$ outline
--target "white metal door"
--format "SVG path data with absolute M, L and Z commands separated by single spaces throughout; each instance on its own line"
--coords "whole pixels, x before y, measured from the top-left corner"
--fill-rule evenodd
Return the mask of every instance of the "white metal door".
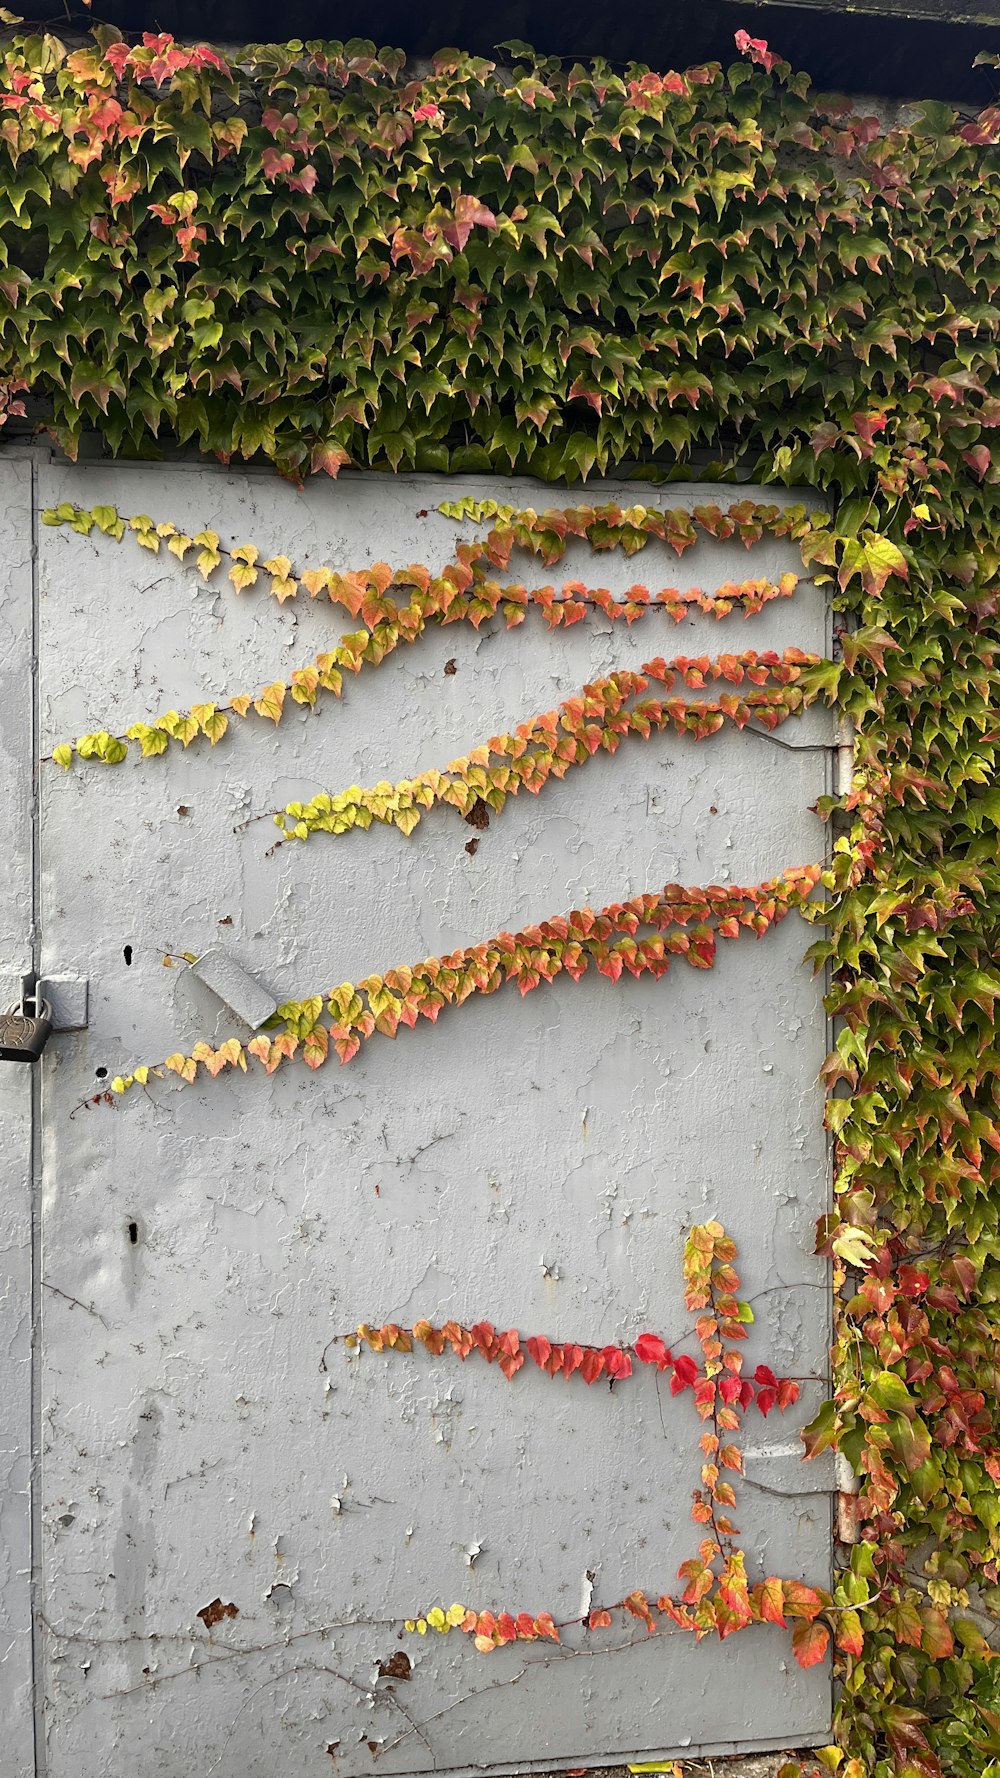
M 798 1668 L 781 1630 L 749 1629 L 721 1643 L 623 1625 L 478 1653 L 467 1634 L 407 1636 L 401 1624 L 440 1602 L 574 1619 L 631 1591 L 669 1591 L 699 1536 L 689 1517 L 700 1427 L 689 1395 L 674 1399 L 649 1368 L 613 1388 L 419 1352 L 349 1355 L 330 1339 L 362 1322 L 479 1321 L 597 1347 L 652 1329 L 692 1351 L 679 1267 L 686 1228 L 716 1217 L 739 1244 L 744 1293 L 757 1305 L 750 1354 L 788 1375 L 823 1378 L 828 1340 L 824 1266 L 810 1255 L 829 1185 L 817 1071 L 826 1049 L 820 986 L 801 964 L 809 936 L 799 917 L 725 947 L 710 973 L 677 964 L 662 981 L 560 980 L 522 999 L 511 987 L 366 1045 L 350 1064 L 150 1081 L 113 1108 L 79 1108 L 133 1064 L 250 1031 L 176 956 L 223 950 L 280 1002 L 664 884 L 754 884 L 823 855 L 823 829 L 809 809 L 826 786 L 830 720 L 814 711 L 773 740 L 729 727 L 712 738 L 629 741 L 474 829 L 447 807 L 429 812 L 411 837 L 383 826 L 270 850 L 275 829 L 246 818 L 322 790 L 396 779 L 445 762 L 609 672 L 661 654 L 829 647 L 822 596 L 805 583 L 751 620 L 646 616 L 630 630 L 592 611 L 572 629 L 437 627 L 320 703 L 145 762 L 42 767 L 40 907 L 43 975 L 89 981 L 87 1029 L 54 1037 L 43 1059 L 44 1335 L 40 1355 L 43 1713 L 50 1778 L 189 1778 L 194 1771 L 262 1778 L 440 1769 L 512 1771 L 619 1757 L 810 1744 L 829 1735 L 830 1672 Z M 37 570 L 42 746 L 286 678 L 352 625 L 326 601 L 235 594 L 161 550 L 40 525 Z M 633 486 L 559 493 L 529 485 L 350 476 L 304 489 L 200 466 L 73 466 L 38 463 L 37 507 L 109 505 L 309 566 L 443 561 L 484 527 L 436 512 L 463 493 L 537 506 L 637 494 Z M 748 1419 L 737 1519 L 750 1573 L 827 1579 L 832 1535 L 823 1475 L 798 1468 L 795 1432 L 825 1388 L 817 1380 L 786 1418 Z M 795 545 L 702 542 L 680 560 L 652 544 L 637 563 L 602 555 L 599 581 L 705 586 L 800 568 Z M 669 487 L 649 501 L 690 507 L 720 491 Z M 595 575 L 581 547 L 539 579 Z

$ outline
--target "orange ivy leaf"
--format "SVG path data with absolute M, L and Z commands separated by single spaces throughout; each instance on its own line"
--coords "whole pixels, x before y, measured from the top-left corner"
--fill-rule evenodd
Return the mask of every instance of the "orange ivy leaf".
M 306 1065 L 313 1069 L 320 1067 L 327 1059 L 329 1045 L 330 1033 L 327 1027 L 317 1023 L 306 1035 L 302 1044 L 302 1055 Z
M 784 1583 L 777 1577 L 767 1577 L 758 1590 L 759 1594 L 759 1609 L 762 1620 L 784 1627 L 786 1622 L 783 1605 L 784 1601 Z
M 801 1667 L 808 1669 L 822 1662 L 827 1652 L 830 1639 L 829 1632 L 825 1626 L 817 1622 L 800 1622 L 795 1625 L 792 1635 L 792 1648 L 795 1659 Z

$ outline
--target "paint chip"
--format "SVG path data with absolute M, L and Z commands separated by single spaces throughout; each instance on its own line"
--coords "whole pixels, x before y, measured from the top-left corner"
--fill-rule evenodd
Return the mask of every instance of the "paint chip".
M 221 1597 L 217 1597 L 197 1613 L 198 1617 L 209 1630 L 226 1618 L 235 1619 L 239 1614 L 239 1607 L 233 1602 L 223 1603 Z
M 403 1650 L 398 1650 L 385 1660 L 378 1660 L 377 1669 L 379 1677 L 409 1680 L 412 1673 L 412 1663 L 408 1655 Z

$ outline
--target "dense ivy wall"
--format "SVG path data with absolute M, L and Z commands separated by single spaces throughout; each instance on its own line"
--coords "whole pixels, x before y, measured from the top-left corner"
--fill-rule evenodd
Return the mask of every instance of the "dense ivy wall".
M 636 462 L 683 474 L 706 451 L 721 479 L 741 465 L 766 482 L 823 487 L 836 515 L 808 539 L 810 569 L 832 583 L 845 634 L 830 678 L 859 732 L 854 788 L 825 811 L 838 829 L 817 961 L 829 963 L 842 1034 L 826 1068 L 838 1162 L 838 1213 L 819 1233 L 838 1289 L 837 1393 L 810 1434 L 814 1447 L 836 1439 L 861 1476 L 860 1539 L 841 1578 L 837 1608 L 858 1611 L 862 1638 L 842 1651 L 838 1744 L 820 1759 L 844 1778 L 1000 1773 L 1000 1698 L 987 1636 L 1000 1613 L 1000 1316 L 997 1001 L 1000 995 L 998 580 L 997 335 L 1000 110 L 970 122 L 933 103 L 893 132 L 810 94 L 806 80 L 740 33 L 741 62 L 675 74 L 539 63 L 516 47 L 512 72 L 446 52 L 425 81 L 407 80 L 400 55 L 360 45 L 267 46 L 230 69 L 219 54 L 157 38 L 133 48 L 98 30 L 93 46 L 68 53 L 51 37 L 8 37 L 0 80 L 0 369 L 8 412 L 27 408 L 70 451 L 91 431 L 119 454 L 190 440 L 225 459 L 262 455 L 291 476 L 353 464 L 575 477 Z

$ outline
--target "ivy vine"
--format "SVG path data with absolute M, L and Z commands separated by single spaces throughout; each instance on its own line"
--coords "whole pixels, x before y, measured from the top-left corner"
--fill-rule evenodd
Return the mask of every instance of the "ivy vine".
M 719 942 L 751 931 L 759 938 L 793 908 L 804 909 L 821 876 L 818 865 L 788 869 L 778 878 L 755 887 L 665 885 L 661 891 L 637 895 L 601 908 L 576 910 L 440 957 L 373 975 L 279 1007 L 260 1035 L 244 1044 L 234 1036 L 216 1048 L 201 1040 L 188 1055 L 177 1051 L 159 1065 L 143 1064 L 111 1082 L 111 1093 L 120 1095 L 166 1070 L 191 1084 L 202 1068 L 213 1079 L 230 1066 L 246 1072 L 250 1056 L 270 1074 L 297 1055 L 313 1070 L 325 1064 L 332 1050 L 345 1065 L 375 1033 L 394 1038 L 402 1026 L 412 1029 L 421 1016 L 435 1023 L 444 1006 L 459 1006 L 472 994 L 490 994 L 513 981 L 523 995 L 563 974 L 578 982 L 592 964 L 613 983 L 626 975 L 662 977 L 677 956 L 695 968 L 711 968 Z
M 828 525 L 828 515 L 743 501 L 725 511 L 717 506 L 662 511 L 639 506 L 515 511 L 483 502 L 462 502 L 441 510 L 460 520 L 474 513 L 501 519 L 484 539 L 458 545 L 454 559 L 436 575 L 420 563 L 396 571 L 383 562 L 347 574 L 325 566 L 295 574 L 289 557 L 269 557 L 257 567 L 260 551 L 250 544 L 224 548 L 214 530 L 185 536 L 171 523 L 140 514 L 125 520 L 112 505 L 84 509 L 70 503 L 43 512 L 43 523 L 89 535 L 94 528 L 120 542 L 129 533 L 142 548 L 158 553 L 162 543 L 183 562 L 192 549 L 197 570 L 205 582 L 229 559 L 228 577 L 238 593 L 255 584 L 262 570 L 270 576 L 270 592 L 281 601 L 296 595 L 300 586 L 314 598 L 322 593 L 363 621 L 364 629 L 342 637 L 338 646 L 255 694 L 230 694 L 225 705 L 217 701 L 135 722 L 121 736 L 102 729 L 56 745 L 50 757 L 67 769 L 75 757 L 115 765 L 126 759 L 130 740 L 149 758 L 164 753 L 172 739 L 185 747 L 203 735 L 214 746 L 228 730 L 230 716 L 246 717 L 251 710 L 277 724 L 282 719 L 287 692 L 296 705 L 314 705 L 320 692 L 342 693 L 344 673 L 378 666 L 399 644 L 416 642 L 429 623 L 469 622 L 477 629 L 500 613 L 510 629 L 522 623 L 529 610 L 540 610 L 550 628 L 578 623 L 590 609 L 629 625 L 653 610 L 679 623 L 695 609 L 720 620 L 737 610 L 750 618 L 775 599 L 791 597 L 799 577 L 787 572 L 776 583 L 758 579 L 713 589 L 666 587 L 653 596 L 645 585 L 633 584 L 621 598 L 578 581 L 535 588 L 499 580 L 516 547 L 539 556 L 549 564 L 561 558 L 570 539 L 579 538 L 599 550 L 621 549 L 629 557 L 655 539 L 667 542 L 679 556 L 702 534 L 725 541 L 738 534 L 748 549 L 764 536 L 798 539 L 801 548 Z M 814 676 L 815 688 L 832 692 L 828 675 Z
M 740 1343 L 754 1319 L 751 1305 L 738 1299 L 737 1248 L 719 1223 L 712 1222 L 691 1228 L 684 1249 L 685 1304 L 693 1315 L 703 1363 L 684 1353 L 675 1357 L 657 1334 L 641 1333 L 630 1348 L 611 1346 L 599 1349 L 533 1337 L 522 1343 L 515 1329 L 499 1332 L 485 1322 L 466 1329 L 451 1321 L 438 1331 L 424 1321 L 408 1331 L 390 1323 L 378 1330 L 363 1325 L 345 1340 L 350 1347 L 363 1342 L 374 1350 L 412 1351 L 414 1339 L 436 1356 L 448 1345 L 464 1361 L 473 1350 L 498 1365 L 509 1381 L 524 1364 L 526 1354 L 552 1377 L 580 1374 L 589 1385 L 604 1377 L 612 1384 L 632 1374 L 632 1356 L 667 1376 L 672 1397 L 691 1391 L 699 1420 L 706 1428 L 698 1440 L 702 1457 L 700 1484 L 693 1492 L 691 1517 L 702 1533 L 696 1555 L 682 1562 L 677 1577 L 685 1584 L 679 1600 L 666 1593 L 652 1600 L 638 1588 L 613 1605 L 592 1607 L 577 1623 L 594 1633 L 612 1626 L 614 1612 L 640 1620 L 651 1635 L 668 1627 L 701 1637 L 714 1633 L 723 1639 L 753 1623 L 792 1626 L 791 1649 L 798 1664 L 807 1669 L 825 1658 L 833 1628 L 838 1647 L 856 1651 L 861 1645 L 860 1621 L 854 1608 L 837 1609 L 829 1592 L 773 1575 L 751 1585 L 729 1512 L 737 1506 L 733 1477 L 743 1474 L 743 1455 L 738 1441 L 742 1414 L 752 1407 L 765 1416 L 776 1406 L 782 1413 L 799 1399 L 799 1381 L 777 1377 L 765 1363 L 745 1377 Z M 549 1612 L 476 1611 L 457 1602 L 447 1608 L 436 1606 L 404 1624 L 407 1631 L 448 1633 L 453 1627 L 471 1635 L 481 1654 L 515 1641 L 560 1640 L 560 1629 Z M 938 1637 L 951 1640 L 943 1613 L 932 1614 Z

